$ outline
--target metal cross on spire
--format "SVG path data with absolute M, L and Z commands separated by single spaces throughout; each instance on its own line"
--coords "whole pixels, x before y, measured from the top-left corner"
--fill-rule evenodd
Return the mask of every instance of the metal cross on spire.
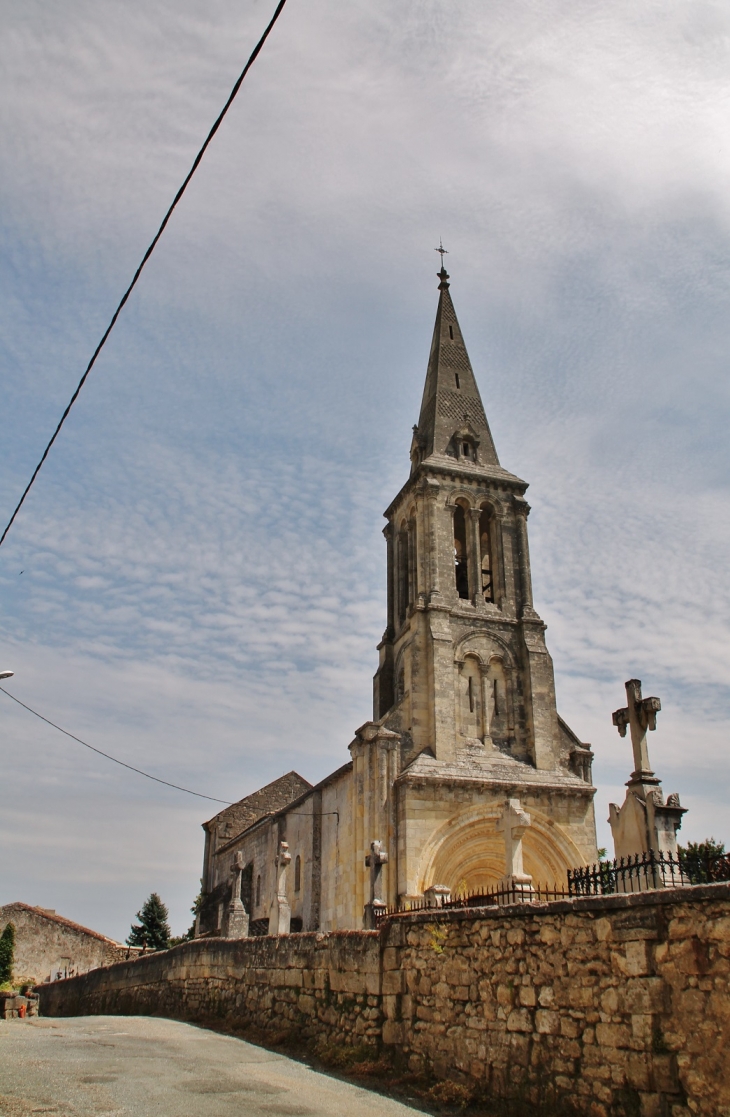
M 442 270 L 444 267 L 444 255 L 448 254 L 447 250 L 443 248 L 442 240 L 440 237 L 440 245 L 435 251 L 439 252 L 441 256 L 441 264 Z

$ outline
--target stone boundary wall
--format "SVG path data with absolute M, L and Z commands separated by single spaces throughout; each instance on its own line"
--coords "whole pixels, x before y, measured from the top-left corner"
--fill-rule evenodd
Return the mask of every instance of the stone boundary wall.
M 215 938 L 198 939 L 161 952 L 92 971 L 86 975 L 36 987 L 41 997 L 41 1015 L 64 1016 L 93 1014 L 156 1015 L 192 1021 L 219 1018 L 280 1037 L 288 1031 L 305 1040 L 321 1040 L 356 1046 L 365 1042 L 376 1048 L 382 1037 L 381 954 L 379 931 L 294 934 L 280 937 L 269 936 L 234 940 Z
M 42 1014 L 55 1015 L 98 1013 L 155 1014 L 202 1022 L 218 1016 L 234 1025 L 306 1041 L 370 1046 L 391 1053 L 396 1063 L 438 1078 L 456 1077 L 502 1096 L 532 1082 L 573 1100 L 588 1117 L 730 1117 L 730 884 L 720 884 L 645 893 L 467 910 L 431 911 L 394 919 L 377 932 L 342 932 L 240 940 L 203 940 L 39 988 Z

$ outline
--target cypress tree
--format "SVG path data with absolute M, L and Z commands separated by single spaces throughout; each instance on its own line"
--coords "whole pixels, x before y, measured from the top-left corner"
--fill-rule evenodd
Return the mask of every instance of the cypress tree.
M 14 956 L 15 938 L 15 927 L 13 923 L 9 921 L 6 925 L 0 937 L 0 984 L 12 982 L 12 977 Z
M 168 910 L 157 893 L 152 893 L 145 902 L 142 909 L 135 914 L 139 924 L 133 924 L 129 935 L 126 941 L 128 945 L 144 947 L 154 951 L 163 950 L 168 948 L 171 935 L 168 920 Z

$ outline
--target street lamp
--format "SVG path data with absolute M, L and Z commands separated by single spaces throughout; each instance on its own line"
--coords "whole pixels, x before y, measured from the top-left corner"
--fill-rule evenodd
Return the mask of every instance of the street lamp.
M 0 671 L 0 681 L 5 679 L 13 676 L 15 672 L 8 670 Z

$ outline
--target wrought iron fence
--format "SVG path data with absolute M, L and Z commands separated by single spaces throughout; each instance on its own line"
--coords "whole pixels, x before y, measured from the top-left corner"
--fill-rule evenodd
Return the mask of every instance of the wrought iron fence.
M 730 855 L 704 851 L 673 855 L 669 853 L 650 851 L 612 861 L 602 861 L 597 864 L 568 870 L 568 887 L 571 896 L 592 895 L 604 895 L 637 892 L 658 888 L 668 888 L 707 883 L 730 881 Z
M 394 906 L 381 908 L 376 914 L 376 923 L 380 924 L 383 920 L 397 916 L 403 916 L 423 911 L 451 910 L 469 908 L 492 907 L 498 905 L 553 901 L 568 898 L 570 894 L 568 888 L 555 885 L 525 884 L 514 882 L 509 885 L 490 888 L 477 893 L 461 894 L 449 898 L 437 897 L 429 901 L 425 897 L 412 900 L 406 900 Z
M 380 908 L 375 915 L 376 926 L 393 917 L 406 917 L 417 912 L 490 907 L 498 905 L 553 901 L 581 896 L 621 894 L 689 885 L 730 881 L 730 855 L 705 852 L 675 855 L 651 851 L 633 856 L 569 870 L 567 876 L 567 886 L 513 883 L 506 886 L 497 886 L 475 893 L 446 898 L 440 897 L 405 900 L 394 906 Z

